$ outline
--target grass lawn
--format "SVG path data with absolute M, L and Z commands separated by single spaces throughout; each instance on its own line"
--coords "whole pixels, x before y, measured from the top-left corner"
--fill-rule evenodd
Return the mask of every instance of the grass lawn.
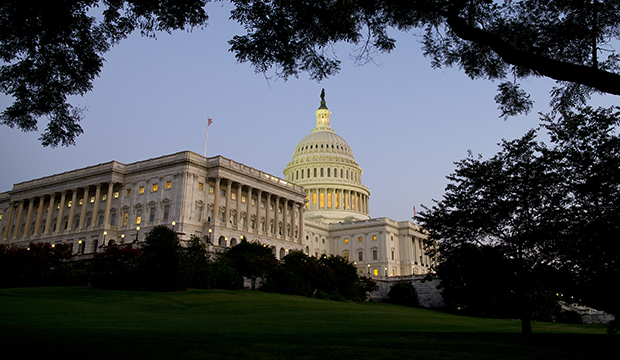
M 158 293 L 98 290 L 82 287 L 66 288 L 25 288 L 0 290 L 0 341 L 4 359 L 183 359 L 521 359 L 617 359 L 619 338 L 605 334 L 605 326 L 533 323 L 534 336 L 528 340 L 520 337 L 520 321 L 484 319 L 451 315 L 429 310 L 408 308 L 378 303 L 355 304 L 249 291 L 215 291 L 192 290 L 176 293 Z

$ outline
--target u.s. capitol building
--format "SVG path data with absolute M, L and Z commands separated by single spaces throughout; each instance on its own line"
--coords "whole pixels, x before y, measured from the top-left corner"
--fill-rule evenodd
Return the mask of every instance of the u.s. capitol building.
M 0 194 L 0 243 L 27 245 L 31 242 L 71 243 L 77 256 L 88 255 L 114 244 L 142 241 L 146 233 L 154 226 L 164 224 L 174 228 L 184 241 L 195 235 L 204 240 L 211 251 L 220 252 L 244 240 L 257 241 L 270 247 L 278 259 L 284 257 L 288 251 L 299 250 L 316 257 L 326 254 L 338 254 L 355 263 L 359 271 L 377 276 L 400 276 L 427 273 L 431 260 L 423 251 L 424 234 L 418 225 L 408 221 L 395 221 L 388 218 L 369 218 L 370 191 L 362 182 L 362 171 L 348 143 L 334 131 L 330 124 L 330 114 L 322 94 L 321 104 L 316 113 L 316 127 L 294 148 L 292 159 L 284 170 L 284 180 L 223 156 L 207 157 L 188 151 L 128 164 L 114 161 L 20 183 L 14 185 L 12 190 Z

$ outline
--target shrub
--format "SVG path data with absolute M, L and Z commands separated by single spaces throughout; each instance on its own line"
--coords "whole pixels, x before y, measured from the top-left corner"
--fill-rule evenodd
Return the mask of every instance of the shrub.
M 388 294 L 388 302 L 399 305 L 414 307 L 417 307 L 419 304 L 418 295 L 416 290 L 414 286 L 409 282 L 404 281 L 400 281 L 392 285 Z

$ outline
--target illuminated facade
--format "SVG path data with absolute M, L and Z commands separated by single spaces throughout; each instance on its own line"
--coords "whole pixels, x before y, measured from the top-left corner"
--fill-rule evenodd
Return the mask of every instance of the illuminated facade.
M 110 244 L 142 241 L 146 233 L 154 226 L 163 224 L 174 228 L 184 241 L 195 235 L 207 242 L 210 251 L 222 251 L 242 240 L 257 241 L 270 247 L 279 260 L 290 250 L 300 250 L 312 256 L 338 254 L 354 262 L 359 272 L 382 276 L 402 276 L 427 273 L 431 261 L 423 250 L 424 233 L 419 226 L 408 221 L 396 221 L 386 218 L 371 219 L 369 215 L 370 192 L 362 182 L 362 171 L 346 141 L 335 133 L 330 124 L 330 114 L 322 94 L 321 106 L 316 112 L 316 127 L 295 147 L 292 159 L 284 170 L 284 180 L 221 156 L 207 158 L 188 151 L 128 164 L 115 161 L 15 184 L 12 190 L 0 194 L 0 241 L 4 243 L 26 245 L 33 241 L 73 243 L 73 251 L 79 256 L 91 254 Z

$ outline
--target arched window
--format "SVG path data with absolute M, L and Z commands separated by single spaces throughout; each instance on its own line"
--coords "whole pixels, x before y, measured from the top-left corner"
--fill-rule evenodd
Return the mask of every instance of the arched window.
M 313 173 L 314 171 L 314 177 L 317 177 L 317 170 L 315 167 Z
M 280 258 L 281 260 L 284 256 L 285 258 L 286 252 L 284 248 L 283 248 L 281 248 L 280 251 Z

